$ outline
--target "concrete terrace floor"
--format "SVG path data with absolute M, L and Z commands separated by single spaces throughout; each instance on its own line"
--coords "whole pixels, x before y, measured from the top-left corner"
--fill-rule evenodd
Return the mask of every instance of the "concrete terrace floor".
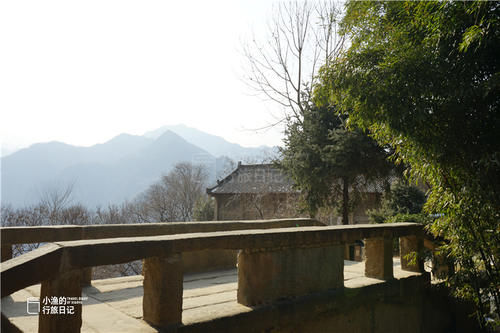
M 92 286 L 83 289 L 83 296 L 88 298 L 83 304 L 83 315 L 82 332 L 157 332 L 157 330 L 142 320 L 142 298 L 143 294 L 142 281 L 142 275 L 92 281 Z M 234 315 L 254 310 L 252 308 L 238 304 L 236 300 L 237 290 L 237 269 L 205 273 L 184 276 L 183 309 L 182 320 L 184 325 L 188 325 Z M 22 290 L 2 299 L 1 310 L 9 319 L 15 325 L 25 332 L 37 332 L 38 326 L 38 316 L 27 314 L 26 301 L 28 297 L 39 297 L 40 285 L 34 285 Z M 346 288 L 356 288 L 385 282 L 381 280 L 364 277 L 364 262 L 345 261 L 344 272 L 344 284 Z M 401 270 L 399 258 L 394 258 L 394 277 L 398 279 L 419 274 Z

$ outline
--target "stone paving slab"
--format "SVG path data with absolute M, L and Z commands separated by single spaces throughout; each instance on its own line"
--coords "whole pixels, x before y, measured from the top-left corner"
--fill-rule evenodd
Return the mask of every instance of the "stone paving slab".
M 1 309 L 2 313 L 8 317 L 12 323 L 21 329 L 25 332 L 37 332 L 38 328 L 38 314 L 27 314 L 27 297 L 39 297 L 39 293 L 33 295 L 28 289 L 23 289 L 9 296 L 5 297 L 1 299 Z M 38 285 L 38 290 L 40 289 L 40 285 Z
M 107 332 L 111 333 L 132 332 L 142 332 L 146 333 L 158 332 L 156 330 L 143 321 L 118 310 L 111 306 L 107 303 L 103 303 L 82 292 L 82 296 L 89 296 L 88 300 L 84 304 L 82 317 L 83 321 L 81 331 L 87 333 Z M 2 312 L 9 318 L 12 323 L 18 327 L 24 332 L 37 332 L 38 328 L 38 315 L 28 315 L 26 312 L 26 297 L 39 296 L 39 292 L 34 295 L 25 290 L 21 290 L 7 297 L 2 299 Z M 40 285 L 31 287 L 34 289 L 38 287 L 39 291 Z
M 82 332 L 88 333 L 107 332 L 158 332 L 142 320 L 142 297 L 143 293 L 142 282 L 143 276 L 132 276 L 92 281 L 92 286 L 83 289 L 83 296 L 87 296 L 88 300 L 84 302 Z M 183 325 L 213 320 L 217 318 L 232 316 L 253 310 L 236 302 L 237 284 L 237 270 L 229 270 L 190 275 L 186 275 L 184 279 L 183 310 Z M 39 297 L 40 285 L 34 285 L 19 291 L 2 300 L 2 312 L 17 326 L 25 332 L 36 332 L 38 325 L 38 316 L 26 314 L 26 297 Z M 383 283 L 383 280 L 364 277 L 364 263 L 345 261 L 344 270 L 344 283 L 346 288 L 357 288 L 369 285 Z M 394 257 L 394 277 L 403 278 L 420 274 L 401 270 L 399 260 Z
M 183 299 L 189 298 L 193 298 L 202 296 L 209 295 L 220 292 L 232 291 L 237 290 L 237 281 L 236 283 L 237 278 L 235 275 L 232 280 L 226 283 L 222 284 L 217 284 L 212 286 L 206 287 L 202 287 L 190 289 L 184 289 Z

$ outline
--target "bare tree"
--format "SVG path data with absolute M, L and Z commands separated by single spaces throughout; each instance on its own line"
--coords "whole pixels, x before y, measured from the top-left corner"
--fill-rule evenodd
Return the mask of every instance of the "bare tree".
M 53 185 L 44 189 L 40 194 L 39 206 L 46 211 L 47 219 L 48 219 L 47 224 L 53 225 L 57 224 L 61 224 L 60 218 L 62 210 L 66 208 L 71 203 L 72 199 L 72 195 L 74 188 L 74 183 L 70 183 L 64 186 L 59 186 Z
M 193 218 L 193 214 L 195 205 L 204 195 L 208 177 L 205 168 L 199 165 L 194 165 L 190 163 L 178 163 L 168 174 L 163 176 L 159 181 L 153 184 L 133 202 L 130 208 L 131 213 L 143 222 L 158 222 L 191 221 Z
M 63 209 L 60 214 L 59 219 L 60 224 L 67 225 L 85 225 L 92 224 L 93 218 L 92 214 L 87 208 L 80 204 L 75 204 Z
M 171 192 L 171 191 L 162 179 L 158 182 L 150 186 L 147 191 L 140 195 L 139 199 L 136 202 L 136 206 L 134 210 L 135 214 L 147 222 L 159 222 L 176 221 L 178 218 L 178 205 L 175 201 Z
M 145 222 L 136 219 L 132 213 L 132 209 L 130 207 L 132 204 L 128 202 L 125 202 L 120 205 L 114 204 L 109 204 L 104 210 L 102 207 L 98 206 L 93 214 L 93 224 L 121 224 L 136 223 Z
M 46 218 L 44 211 L 40 205 L 14 209 L 11 205 L 7 205 L 2 207 L 1 212 L 1 223 L 2 227 L 19 226 L 38 226 L 43 225 Z M 13 255 L 14 257 L 38 248 L 41 244 L 39 243 L 32 243 L 28 244 L 13 244 Z
M 344 46 L 344 37 L 339 37 L 337 33 L 341 12 L 341 4 L 333 1 L 317 3 L 313 3 L 306 1 L 296 1 L 285 3 L 278 3 L 275 8 L 273 19 L 268 25 L 268 39 L 264 42 L 257 41 L 255 37 L 243 49 L 247 61 L 246 75 L 245 80 L 251 88 L 283 107 L 285 111 L 284 116 L 279 118 L 276 124 L 292 119 L 301 122 L 305 107 L 311 100 L 311 91 L 317 81 L 316 76 L 318 71 L 321 66 L 335 60 Z
M 179 215 L 179 219 L 182 221 L 191 221 L 193 218 L 193 209 L 197 201 L 204 195 L 207 182 L 207 172 L 201 165 L 193 165 L 189 163 L 178 163 L 168 175 L 163 177 L 162 181 L 169 191 L 169 197 L 175 202 Z
M 146 223 L 156 221 L 160 221 L 157 219 L 150 219 L 150 211 L 148 206 L 144 204 L 144 200 L 143 198 L 144 194 L 141 194 L 140 196 L 131 202 L 125 202 L 122 207 L 122 213 L 126 218 L 127 223 Z

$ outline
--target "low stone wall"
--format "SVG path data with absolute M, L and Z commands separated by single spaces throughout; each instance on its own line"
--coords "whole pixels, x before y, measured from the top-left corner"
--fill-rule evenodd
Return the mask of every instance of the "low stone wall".
M 69 225 L 26 227 L 6 227 L 0 228 L 1 244 L 1 262 L 12 259 L 12 244 L 16 244 L 63 241 L 90 239 L 97 239 L 127 237 L 154 236 L 206 232 L 259 229 L 316 226 L 324 226 L 321 222 L 308 218 L 287 218 L 283 219 L 239 221 L 178 222 L 111 225 Z M 238 250 L 203 250 L 187 252 L 182 255 L 182 261 L 183 273 L 189 274 L 236 268 Z M 92 268 L 86 268 L 82 282 L 84 286 L 91 285 Z
M 273 304 L 254 307 L 252 311 L 201 323 L 178 327 L 176 333 L 227 332 L 252 333 L 266 332 L 297 333 L 305 332 L 312 333 L 339 332 L 360 333 L 445 333 L 452 332 L 461 333 L 478 332 L 474 319 L 470 317 L 470 309 L 458 306 L 445 295 L 436 291 L 430 284 L 428 274 L 393 280 L 354 289 L 343 288 L 275 302 Z

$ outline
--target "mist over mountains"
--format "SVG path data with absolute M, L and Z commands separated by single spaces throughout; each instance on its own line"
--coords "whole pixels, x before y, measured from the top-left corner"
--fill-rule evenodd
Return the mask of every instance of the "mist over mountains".
M 277 148 L 264 146 L 254 148 L 244 147 L 227 141 L 220 137 L 181 125 L 163 127 L 146 133 L 142 136 L 126 134 L 121 134 L 102 144 L 97 144 L 90 147 L 80 147 L 58 142 L 38 143 L 1 158 L 1 204 L 12 204 L 15 208 L 36 203 L 45 192 L 64 188 L 73 184 L 73 201 L 90 207 L 103 206 L 132 199 L 147 188 L 151 184 L 170 171 L 174 165 L 180 162 L 189 162 L 206 166 L 212 184 L 217 177 L 221 177 L 232 168 L 231 161 L 259 162 L 268 161 L 277 155 Z

